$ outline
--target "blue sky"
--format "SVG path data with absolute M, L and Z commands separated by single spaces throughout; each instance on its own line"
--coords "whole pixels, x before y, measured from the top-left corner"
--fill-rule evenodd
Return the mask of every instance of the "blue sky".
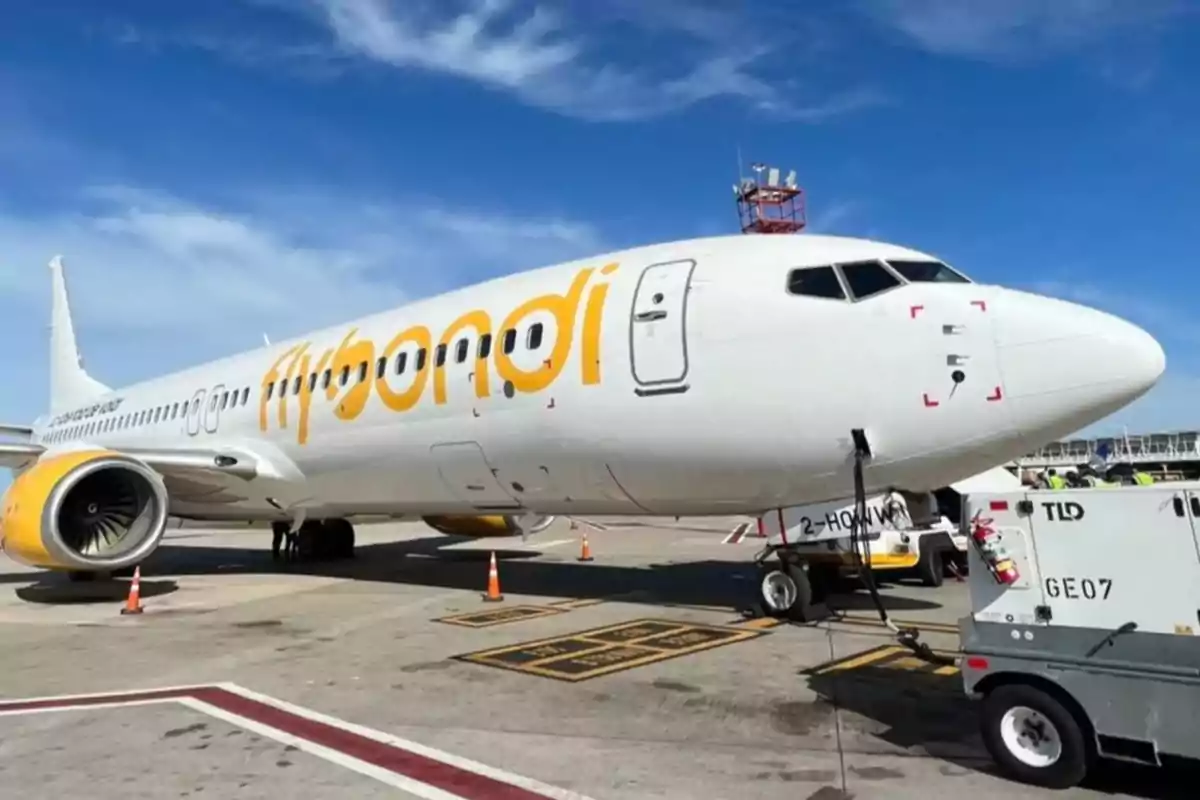
M 1112 310 L 1149 328 L 1168 349 L 1168 376 L 1150 396 L 1098 426 L 1102 430 L 1200 428 L 1197 215 L 1200 210 L 1200 13 L 1185 0 L 1004 0 L 966 4 L 950 0 L 841 0 L 762 3 L 629 0 L 569 4 L 492 0 L 243 0 L 189 4 L 134 0 L 51 0 L 6 13 L 0 72 L 0 330 L 7 343 L 0 420 L 23 421 L 42 411 L 46 398 L 47 259 L 65 254 L 82 349 L 91 373 L 110 384 L 134 380 L 295 333 L 487 277 L 617 247 L 735 230 L 736 155 L 796 169 L 809 194 L 811 230 L 888 239 L 938 254 L 978 279 L 1039 290 Z

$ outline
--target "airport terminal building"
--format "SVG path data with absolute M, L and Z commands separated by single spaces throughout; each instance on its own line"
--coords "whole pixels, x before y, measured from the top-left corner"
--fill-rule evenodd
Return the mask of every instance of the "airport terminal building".
M 1051 442 L 1016 461 L 1010 466 L 1022 470 L 1039 470 L 1049 467 L 1064 469 L 1086 463 L 1098 456 L 1110 464 L 1127 463 L 1132 464 L 1160 479 L 1200 479 L 1200 431 L 1177 431 L 1146 434 L 1126 434 L 1114 437 L 1082 438 Z

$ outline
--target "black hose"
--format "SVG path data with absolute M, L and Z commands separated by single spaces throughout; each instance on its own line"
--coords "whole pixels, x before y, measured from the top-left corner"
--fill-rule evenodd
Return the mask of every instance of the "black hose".
M 883 624 L 895 632 L 898 643 L 908 648 L 918 657 L 931 663 L 946 665 L 955 665 L 955 659 L 934 653 L 928 645 L 919 641 L 919 630 L 915 628 L 899 628 L 890 619 L 879 595 L 870 563 L 869 541 L 865 535 L 868 522 L 863 463 L 869 452 L 865 448 L 865 436 L 859 433 L 853 437 L 856 443 L 854 464 L 855 506 L 850 542 L 857 564 L 858 572 L 866 586 Z

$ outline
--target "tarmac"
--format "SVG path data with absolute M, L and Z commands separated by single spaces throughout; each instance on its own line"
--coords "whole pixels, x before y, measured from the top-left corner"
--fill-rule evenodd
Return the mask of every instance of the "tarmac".
M 421 798 L 447 800 L 674 798 L 687 799 L 925 800 L 936 792 L 971 799 L 1172 797 L 1169 779 L 1151 769 L 1107 765 L 1087 787 L 1057 793 L 1032 789 L 998 777 L 978 738 L 975 711 L 955 667 L 924 662 L 894 646 L 863 592 L 836 599 L 839 621 L 808 627 L 741 616 L 757 590 L 752 558 L 762 539 L 728 535 L 742 519 L 694 520 L 602 519 L 573 531 L 563 519 L 534 537 L 472 540 L 448 538 L 417 522 L 360 525 L 355 560 L 320 566 L 271 562 L 269 531 L 175 529 L 141 571 L 141 614 L 122 615 L 129 581 L 81 584 L 0 561 L 0 796 L 36 799 L 82 794 L 106 798 Z M 920 626 L 923 641 L 947 655 L 957 649 L 956 620 L 968 612 L 967 586 L 950 578 L 939 588 L 887 583 L 881 592 L 894 620 Z M 497 555 L 501 602 L 484 601 L 491 550 Z M 585 532 L 593 561 L 578 561 Z

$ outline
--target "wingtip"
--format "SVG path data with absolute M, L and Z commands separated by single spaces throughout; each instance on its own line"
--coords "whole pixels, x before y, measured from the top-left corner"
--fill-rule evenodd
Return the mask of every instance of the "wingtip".
M 53 271 L 61 270 L 63 263 L 63 257 L 60 255 L 54 255 L 50 260 L 48 264 L 49 268 Z

